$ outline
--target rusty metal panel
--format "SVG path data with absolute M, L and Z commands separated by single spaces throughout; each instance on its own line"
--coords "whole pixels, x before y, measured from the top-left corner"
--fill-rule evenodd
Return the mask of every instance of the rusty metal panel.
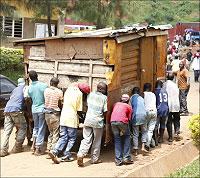
M 59 86 L 62 88 L 67 88 L 70 84 L 75 83 L 89 83 L 89 78 L 87 77 L 71 76 L 69 75 L 59 75 L 57 76 L 60 81 Z
M 46 70 L 48 71 L 46 72 L 51 71 L 53 70 L 54 72 L 55 66 L 55 62 L 51 61 L 40 61 L 36 60 L 38 61 L 34 60 L 29 60 L 29 70 L 35 70 L 39 69 Z
M 61 71 L 74 72 L 89 73 L 89 64 L 81 64 L 67 63 L 59 62 L 58 65 L 58 71 Z
M 43 46 L 31 46 L 30 51 L 30 57 L 29 55 L 30 59 L 32 57 L 45 57 L 45 47 Z
M 90 38 L 86 39 L 84 38 L 80 39 L 76 38 L 78 39 L 61 39 L 49 40 L 45 41 L 46 51 L 46 56 L 47 58 L 60 59 L 98 59 L 103 58 L 103 44 L 102 46 L 103 41 L 102 39 L 94 38 Z

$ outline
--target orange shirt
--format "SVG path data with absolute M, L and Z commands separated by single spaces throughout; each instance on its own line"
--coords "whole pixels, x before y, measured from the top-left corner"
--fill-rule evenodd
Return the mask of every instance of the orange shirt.
M 178 88 L 180 89 L 187 89 L 188 87 L 187 80 L 189 76 L 189 73 L 187 69 L 185 67 L 184 69 L 180 71 L 180 69 L 177 73 Z

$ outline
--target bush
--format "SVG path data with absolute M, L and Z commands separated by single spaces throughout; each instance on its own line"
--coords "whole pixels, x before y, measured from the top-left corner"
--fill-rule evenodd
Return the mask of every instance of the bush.
M 23 71 L 23 51 L 22 49 L 18 49 L 8 48 L 1 47 L 0 50 L 0 61 L 1 59 L 0 71 L 3 71 L 7 69 L 15 71 L 13 70 L 20 70 L 22 69 Z
M 198 114 L 196 115 L 194 115 L 190 118 L 189 123 L 189 129 L 191 130 L 192 138 L 194 142 L 194 144 L 198 147 L 196 148 L 200 149 L 200 115 Z

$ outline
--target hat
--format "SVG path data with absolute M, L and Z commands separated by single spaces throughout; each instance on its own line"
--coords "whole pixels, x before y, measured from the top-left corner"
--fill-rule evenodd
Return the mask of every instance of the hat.
M 79 89 L 83 92 L 87 94 L 91 93 L 90 92 L 90 88 L 88 84 L 83 83 L 79 83 L 78 86 Z
M 127 102 L 129 99 L 130 98 L 128 94 L 124 94 L 121 96 L 121 100 L 124 102 Z
M 18 81 L 18 86 L 21 85 L 25 85 L 25 81 L 24 78 L 19 78 Z

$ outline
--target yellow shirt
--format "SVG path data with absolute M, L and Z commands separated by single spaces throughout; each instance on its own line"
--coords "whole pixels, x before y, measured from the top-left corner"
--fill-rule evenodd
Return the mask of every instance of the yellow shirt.
M 60 120 L 60 124 L 61 126 L 65 126 L 75 128 L 77 128 L 79 124 L 79 119 L 77 113 L 77 111 L 82 111 L 82 95 L 83 95 L 81 91 L 80 91 L 78 87 L 74 86 L 72 86 L 67 89 L 64 95 L 64 101 L 62 110 Z

